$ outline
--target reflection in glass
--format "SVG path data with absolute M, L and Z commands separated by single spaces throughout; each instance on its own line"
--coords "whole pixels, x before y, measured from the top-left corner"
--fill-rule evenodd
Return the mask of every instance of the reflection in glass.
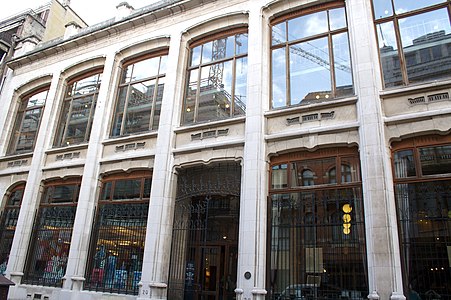
M 327 32 L 328 28 L 327 11 L 323 11 L 314 13 L 299 17 L 288 21 L 288 41 L 291 41 L 315 35 Z
M 213 40 L 191 49 L 191 59 L 201 63 L 198 65 L 192 63 L 188 71 L 188 75 L 184 102 L 182 123 L 186 124 L 191 123 L 219 120 L 236 116 L 244 115 L 246 106 L 247 64 L 246 53 L 247 55 L 247 32 L 234 35 Z M 199 50 L 201 46 L 202 51 Z
M 285 54 L 286 48 L 280 48 L 272 50 L 272 98 L 273 100 L 272 107 L 275 108 L 286 106 L 286 92 L 287 94 L 286 78 L 287 74 L 286 69 L 286 56 Z
M 409 82 L 418 82 L 440 78 L 449 75 L 450 68 L 448 67 L 451 57 L 448 52 L 448 46 L 451 42 L 451 28 L 448 13 L 446 9 L 442 9 L 409 17 L 404 19 L 399 25 L 404 54 L 406 58 L 407 71 Z
M 417 0 L 413 1 L 409 0 L 394 0 L 394 5 L 396 14 L 401 14 L 410 11 L 430 6 L 441 3 L 446 2 L 446 0 Z M 380 0 L 378 0 L 373 0 L 373 2 L 376 2 Z
M 416 176 L 416 171 L 414 159 L 413 154 L 413 150 L 409 149 L 410 150 L 404 150 L 398 151 L 394 153 L 394 160 L 395 178 L 404 178 L 414 176 Z
M 297 104 L 303 101 L 303 105 L 323 99 L 328 99 L 331 94 L 331 80 L 328 43 L 327 38 L 322 38 L 290 46 L 290 71 L 291 105 Z
M 286 188 L 288 185 L 288 172 L 287 168 L 288 166 L 287 164 L 283 164 L 281 165 L 277 165 L 272 167 L 271 178 L 272 185 L 271 185 L 273 189 L 277 189 Z
M 345 31 L 344 33 L 333 35 L 332 40 L 333 46 L 334 64 L 336 92 L 337 96 L 345 96 L 353 94 L 353 84 L 351 67 L 351 63 L 348 40 L 348 35 Z
M 395 32 L 393 22 L 389 22 L 376 25 L 378 37 L 379 49 L 380 57 L 384 80 L 385 87 L 389 87 L 398 86 L 403 84 L 403 79 L 400 67 L 400 63 L 398 54 L 397 47 Z
M 163 55 L 142 60 L 128 66 L 127 69 L 133 70 L 129 81 L 119 86 L 116 107 L 111 135 L 114 136 L 128 135 L 146 132 L 158 129 L 162 96 L 164 88 L 164 79 L 167 55 Z
M 451 174 L 451 145 L 446 145 L 442 146 L 438 146 L 421 148 L 419 150 L 419 156 L 421 167 L 422 175 L 430 175 Z
M 276 45 L 281 43 L 285 43 L 287 40 L 287 35 L 286 37 L 287 32 L 286 28 L 287 24 L 287 22 L 284 22 L 277 24 L 272 27 L 272 45 Z
M 336 30 L 342 28 L 346 28 L 347 24 L 346 23 L 345 9 L 343 8 L 336 8 L 338 9 L 333 9 L 329 10 L 329 22 L 330 30 Z
M 36 138 L 39 127 L 41 117 L 44 107 L 48 92 L 48 90 L 44 90 L 22 100 L 17 113 L 12 136 L 7 153 L 10 154 L 19 154 L 33 151 Z
M 373 4 L 375 19 L 378 19 L 391 16 L 393 15 L 393 10 L 391 0 L 373 0 L 372 2 Z

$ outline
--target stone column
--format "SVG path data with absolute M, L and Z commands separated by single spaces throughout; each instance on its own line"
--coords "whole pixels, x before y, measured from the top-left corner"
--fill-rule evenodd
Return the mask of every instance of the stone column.
M 379 93 L 382 87 L 378 56 L 378 49 L 371 10 L 371 1 L 349 0 L 346 2 L 349 26 L 350 41 L 353 65 L 354 82 L 358 99 L 357 108 L 359 117 L 360 153 L 366 230 L 369 286 L 369 298 L 374 299 L 404 299 L 402 281 L 397 227 L 392 174 L 390 160 L 390 152 L 386 143 L 383 115 Z
M 6 276 L 16 283 L 16 286 L 11 286 L 9 290 L 9 299 L 26 299 L 26 290 L 19 286 L 22 280 L 30 239 L 33 229 L 34 220 L 41 196 L 42 167 L 45 160 L 45 151 L 51 142 L 51 135 L 46 133 L 51 132 L 51 126 L 46 126 L 52 119 L 52 109 L 57 101 L 56 97 L 59 84 L 60 72 L 55 72 L 51 84 L 46 102 L 46 108 L 42 114 L 41 125 L 38 132 L 35 146 L 22 201 L 13 241 L 10 252 L 7 269 Z
M 164 89 L 156 147 L 155 160 L 152 177 L 152 185 L 148 218 L 147 223 L 145 246 L 141 279 L 138 299 L 166 299 L 167 285 L 171 247 L 172 226 L 176 181 L 176 175 L 172 172 L 173 162 L 172 150 L 174 141 L 174 134 L 173 127 L 177 120 L 176 116 L 180 113 L 180 98 L 181 86 L 180 82 L 184 77 L 184 70 L 179 70 L 179 59 L 181 34 L 173 34 L 171 38 L 167 63 L 166 78 Z
M 239 245 L 237 287 L 237 299 L 245 300 L 258 299 L 264 299 L 266 294 L 265 285 L 266 256 L 267 184 L 267 164 L 265 159 L 264 126 L 263 110 L 268 106 L 268 95 L 264 93 L 263 82 L 267 75 L 262 74 L 267 69 L 262 63 L 267 63 L 268 51 L 263 45 L 269 45 L 266 39 L 264 21 L 259 3 L 255 3 L 255 5 L 250 7 L 249 18 L 248 63 L 247 99 L 245 133 L 245 142 L 242 175 L 239 232 Z
M 68 293 L 70 289 L 78 293 L 82 288 L 84 278 L 92 228 L 93 217 L 95 213 L 95 205 L 97 201 L 98 178 L 100 165 L 99 160 L 101 156 L 102 148 L 101 140 L 102 141 L 106 125 L 109 121 L 109 117 L 106 112 L 108 104 L 108 100 L 111 98 L 109 93 L 111 77 L 115 75 L 115 56 L 112 54 L 107 56 L 105 63 L 94 116 L 85 162 L 77 207 L 72 234 L 71 241 L 63 287 L 62 294 Z

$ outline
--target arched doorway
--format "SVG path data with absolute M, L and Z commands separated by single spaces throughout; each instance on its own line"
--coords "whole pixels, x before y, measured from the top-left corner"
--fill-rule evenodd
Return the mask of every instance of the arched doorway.
M 237 270 L 238 236 L 241 167 L 236 163 L 220 163 L 212 165 L 182 169 L 179 173 L 174 217 L 168 295 L 168 299 L 174 299 L 195 300 L 199 299 L 218 300 L 235 299 L 236 276 Z

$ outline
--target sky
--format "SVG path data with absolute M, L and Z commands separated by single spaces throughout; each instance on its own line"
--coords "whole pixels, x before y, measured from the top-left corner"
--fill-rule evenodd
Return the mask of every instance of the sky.
M 123 0 L 71 0 L 70 5 L 75 12 L 89 25 L 93 25 L 111 18 L 115 16 L 116 6 L 120 3 L 125 1 Z M 10 2 L 7 6 L 3 5 L 0 11 L 0 20 L 16 14 L 30 8 L 34 9 L 51 1 L 49 0 L 17 0 Z M 158 1 L 154 0 L 126 0 L 134 9 L 138 9 Z

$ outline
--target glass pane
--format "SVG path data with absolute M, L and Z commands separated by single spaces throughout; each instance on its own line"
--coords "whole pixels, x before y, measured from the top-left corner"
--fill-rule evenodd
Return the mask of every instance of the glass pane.
M 330 98 L 331 94 L 331 86 L 329 52 L 327 38 L 322 38 L 290 46 L 290 73 L 291 105 L 299 104 L 302 100 L 302 104 L 309 104 L 326 100 Z
M 274 189 L 278 189 L 287 188 L 288 186 L 288 173 L 287 169 L 288 165 L 287 164 L 283 164 L 281 165 L 274 166 L 272 167 L 271 178 L 271 188 Z
M 68 118 L 69 111 L 71 102 L 69 101 L 64 101 L 61 116 L 61 118 L 58 124 L 58 133 L 55 140 L 55 146 L 63 146 L 63 136 L 66 125 Z
M 291 187 L 296 187 L 316 185 L 327 184 L 332 183 L 328 176 L 330 170 L 336 167 L 336 158 L 326 158 L 324 159 L 309 160 L 292 163 L 291 172 Z
M 247 97 L 246 99 L 247 91 L 247 57 L 236 60 L 236 68 L 235 95 L 234 99 L 235 101 L 235 106 L 234 115 L 245 115 L 246 109 Z
M 213 54 L 212 50 L 213 46 L 213 42 L 209 42 L 204 44 L 203 43 L 202 52 L 202 64 L 204 64 L 209 62 L 212 60 Z
M 105 183 L 104 183 L 100 197 L 100 200 L 110 200 L 111 196 L 112 182 L 107 182 Z
M 197 120 L 198 122 L 221 119 L 230 117 L 230 108 L 232 80 L 232 61 L 229 61 L 201 68 L 201 81 L 199 99 Z
M 446 8 L 406 18 L 401 21 L 399 25 L 403 49 L 406 60 L 409 83 L 415 82 L 428 81 L 449 76 L 451 73 L 451 69 L 448 67 L 450 56 L 447 49 L 448 41 L 447 37 L 451 32 L 450 20 Z
M 385 87 L 390 87 L 402 85 L 403 81 L 398 53 L 395 33 L 394 26 L 392 22 L 386 22 L 388 23 L 377 24 L 376 26 L 378 36 L 379 50 L 382 69 Z
M 288 41 L 291 41 L 311 36 L 318 34 L 324 33 L 328 31 L 327 12 L 325 11 L 315 13 L 311 14 L 292 19 L 288 21 Z
M 47 188 L 45 192 L 44 203 L 59 203 L 74 202 L 75 198 L 78 197 L 78 185 L 59 185 L 55 186 L 51 186 Z
M 405 178 L 409 177 L 416 176 L 416 171 L 413 153 L 413 150 L 409 149 L 410 150 L 404 150 L 398 151 L 394 153 L 394 158 L 395 178 Z
M 22 188 L 14 190 L 8 198 L 7 205 L 15 206 L 19 205 L 23 197 L 24 189 L 25 188 Z
M 122 122 L 124 111 L 126 99 L 127 94 L 128 86 L 123 87 L 119 88 L 118 95 L 118 99 L 116 105 L 116 109 L 114 118 L 113 123 L 112 136 L 118 136 L 121 134 L 121 130 Z
M 150 117 L 155 86 L 156 80 L 147 81 L 135 84 L 130 87 L 130 92 L 128 96 L 127 106 L 126 113 L 126 118 L 124 126 L 124 134 L 134 133 L 148 131 L 150 128 Z
M 248 34 L 246 33 L 242 33 L 244 34 L 237 34 L 236 37 L 236 55 L 248 53 Z
M 144 185 L 143 198 L 150 198 L 151 188 L 151 179 L 149 178 L 145 178 Z
M 30 108 L 36 106 L 43 106 L 45 103 L 47 97 L 48 91 L 49 90 L 45 90 L 45 91 L 39 93 L 32 96 L 28 99 L 27 108 Z
M 133 64 L 126 66 L 124 70 L 122 72 L 121 79 L 120 83 L 126 83 L 130 82 L 132 78 Z
M 341 160 L 341 183 L 357 182 L 361 182 L 360 173 L 360 162 L 358 157 L 357 157 L 351 156 L 353 157 L 342 157 Z
M 97 91 L 100 85 L 100 76 L 101 75 L 98 74 L 82 79 L 75 83 L 75 87 L 73 96 L 84 95 L 95 92 Z
M 87 141 L 87 131 L 93 117 L 91 114 L 91 107 L 94 111 L 95 104 L 93 101 L 94 95 L 76 99 L 72 101 L 71 114 L 70 112 L 66 134 L 64 142 L 65 145 L 70 145 L 85 142 Z
M 156 57 L 148 59 L 135 63 L 134 66 L 131 81 L 137 81 L 145 78 L 152 77 L 158 75 L 159 71 L 159 67 L 160 57 Z
M 163 77 L 162 77 L 158 79 L 158 88 L 156 97 L 155 102 L 153 119 L 152 124 L 152 130 L 157 130 L 159 126 L 161 110 L 161 107 L 164 89 L 165 78 Z
M 375 19 L 380 19 L 386 17 L 392 16 L 393 14 L 393 10 L 391 0 L 373 0 L 372 2 L 373 4 Z
M 113 195 L 113 200 L 130 200 L 134 199 L 136 200 L 141 199 L 141 179 L 127 179 L 125 180 L 119 180 L 115 181 L 115 185 Z
M 201 54 L 202 45 L 196 47 L 191 49 L 191 59 L 190 66 L 194 66 L 200 64 Z
M 451 174 L 451 145 L 447 145 L 443 146 L 437 146 L 433 147 L 421 148 L 419 150 L 420 159 L 422 174 L 425 175 Z
M 348 40 L 348 33 L 340 33 L 342 34 L 333 35 L 332 38 L 333 47 L 334 63 L 336 91 L 336 97 L 341 97 L 353 94 L 353 83 L 352 76 L 351 63 Z
M 185 99 L 183 117 L 183 123 L 185 124 L 194 122 L 194 118 L 195 106 L 197 93 L 198 77 L 199 71 L 200 70 L 197 69 L 190 71 L 188 77 L 188 84 L 186 92 Z
M 18 138 L 16 150 L 16 154 L 17 153 L 31 152 L 34 148 L 34 144 L 39 126 L 40 119 L 42 111 L 42 107 L 37 109 L 28 110 L 25 115 L 22 125 L 21 131 Z
M 401 14 L 405 12 L 430 6 L 437 4 L 446 2 L 446 0 L 417 0 L 413 1 L 409 0 L 394 0 L 394 2 L 395 10 L 396 14 Z
M 272 45 L 276 45 L 281 43 L 285 43 L 287 41 L 286 30 L 287 23 L 285 22 L 283 22 L 272 26 Z
M 329 14 L 330 30 L 334 30 L 347 27 L 346 26 L 346 20 L 345 9 L 343 8 L 339 8 L 335 9 L 329 10 Z
M 167 60 L 167 56 L 165 55 L 166 56 L 162 56 L 161 59 L 160 63 L 159 74 L 162 75 L 166 73 Z
M 278 49 L 274 49 L 272 52 L 272 108 L 277 108 L 286 106 L 287 81 L 286 58 L 286 47 Z

